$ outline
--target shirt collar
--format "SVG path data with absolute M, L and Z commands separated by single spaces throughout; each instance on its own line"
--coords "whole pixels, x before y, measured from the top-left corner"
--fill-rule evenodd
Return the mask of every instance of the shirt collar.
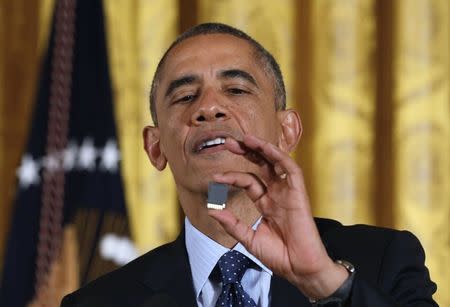
M 186 247 L 191 268 L 196 297 L 198 298 L 202 289 L 209 277 L 216 264 L 222 255 L 229 251 L 229 249 L 221 245 L 204 234 L 194 227 L 186 216 L 185 221 L 185 235 Z M 240 252 L 245 255 L 265 271 L 271 275 L 272 275 L 272 271 L 262 264 L 258 259 L 248 252 L 242 244 L 238 243 L 232 249 Z M 256 229 L 262 219 L 260 217 L 251 228 Z

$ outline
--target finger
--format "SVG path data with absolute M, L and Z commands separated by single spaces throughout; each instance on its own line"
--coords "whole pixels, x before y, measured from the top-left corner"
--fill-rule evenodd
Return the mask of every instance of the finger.
M 224 174 L 217 174 L 213 176 L 214 180 L 218 182 L 227 184 L 244 189 L 252 201 L 255 202 L 261 198 L 266 192 L 266 187 L 262 181 L 256 176 L 254 174 L 238 172 L 228 172 Z
M 274 215 L 275 211 L 278 207 L 279 206 L 274 205 L 274 203 L 272 199 L 266 194 L 259 199 L 255 202 L 255 206 L 259 212 L 260 212 L 263 217 L 270 217 Z
M 231 138 L 227 138 L 225 143 L 225 147 L 232 152 L 236 154 L 243 155 L 248 159 L 254 163 L 261 165 L 265 164 L 270 165 L 275 175 L 282 179 L 287 179 L 287 171 L 284 166 L 273 157 L 269 155 L 264 155 L 263 147 L 265 143 L 266 144 L 273 147 L 272 149 L 279 151 L 280 156 L 292 161 L 293 162 L 291 166 L 300 172 L 300 170 L 296 163 L 285 153 L 273 144 L 269 143 L 248 134 L 250 140 L 245 141 L 250 144 L 253 144 L 253 148 L 247 146 L 243 141 L 241 142 Z M 262 142 L 256 143 L 252 142 L 251 137 Z M 294 186 L 298 179 L 292 180 L 293 182 L 292 186 Z M 291 171 L 290 174 L 298 174 L 294 171 Z
M 236 141 L 238 140 L 228 137 L 227 137 L 224 144 L 226 148 L 227 149 L 232 152 L 236 154 L 243 155 L 247 153 L 248 151 L 247 147 L 246 149 L 242 142 Z
M 263 182 L 256 176 L 252 174 L 235 172 L 229 172 L 229 173 L 218 175 L 214 175 L 214 181 L 227 184 L 244 189 L 251 200 L 253 201 L 256 208 L 263 216 L 269 216 L 273 214 L 273 201 L 266 193 L 267 189 Z
M 273 167 L 275 174 L 281 178 L 286 178 L 286 172 L 282 166 L 281 166 L 277 163 L 275 163 Z
M 227 138 L 224 145 L 226 149 L 233 153 L 240 155 L 242 155 L 250 161 L 258 165 L 269 164 L 269 165 L 273 164 L 271 163 L 264 158 L 261 154 L 245 146 L 245 144 L 232 138 Z
M 219 222 L 228 234 L 229 234 L 238 241 L 242 243 L 247 250 L 251 252 L 251 243 L 254 237 L 254 231 L 251 227 L 235 217 L 233 213 L 228 210 L 209 210 L 208 214 Z
M 289 176 L 296 176 L 300 175 L 300 169 L 293 159 L 286 153 L 281 150 L 276 146 L 266 141 L 260 139 L 252 135 L 245 135 L 243 141 L 246 147 L 258 152 L 274 165 L 277 173 L 282 174 L 282 169 Z

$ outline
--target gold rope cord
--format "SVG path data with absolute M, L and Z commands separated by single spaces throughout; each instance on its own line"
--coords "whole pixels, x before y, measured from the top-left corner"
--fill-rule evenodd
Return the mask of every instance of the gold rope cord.
M 55 307 L 59 306 L 61 301 L 64 296 L 78 289 L 80 285 L 79 280 L 78 242 L 74 225 L 69 224 L 64 227 L 61 251 L 56 259 L 52 263 L 49 271 L 47 288 L 48 287 L 52 289 L 52 296 L 46 296 L 44 291 L 37 293 L 36 297 L 26 306 L 28 307 L 37 307 L 48 306 Z
M 178 218 L 178 208 L 173 180 L 170 171 L 159 172 L 153 168 L 143 149 L 142 131 L 143 127 L 151 123 L 148 100 L 150 85 L 157 62 L 176 35 L 177 23 L 177 1 L 173 0 L 144 1 L 132 0 L 103 1 L 106 21 L 107 42 L 115 105 L 115 111 L 122 162 L 122 171 L 125 187 L 125 194 L 131 229 L 134 240 L 141 252 L 146 251 L 173 239 L 178 232 L 179 227 Z
M 63 216 L 65 175 L 62 166 L 62 158 L 56 154 L 65 148 L 67 141 L 72 84 L 72 67 L 75 38 L 75 28 L 76 0 L 60 0 L 57 4 L 55 15 L 55 29 L 54 44 L 52 52 L 48 124 L 46 151 L 47 155 L 55 159 L 56 164 L 54 168 L 44 168 L 43 173 L 42 198 L 38 238 L 35 277 L 36 275 L 35 295 L 38 300 L 37 304 L 44 306 L 51 306 L 48 302 L 56 296 L 55 289 L 49 285 L 51 270 L 54 262 L 58 259 L 62 248 L 63 232 L 62 228 Z
M 333 218 L 347 224 L 354 223 L 374 223 L 374 215 L 371 208 L 374 165 L 374 155 L 373 151 L 374 133 L 375 86 L 374 75 L 375 68 L 372 59 L 376 42 L 374 0 L 349 1 L 345 2 L 318 0 L 312 4 L 313 74 L 312 94 L 313 104 L 313 125 L 307 133 L 312 134 L 312 186 L 311 195 L 315 215 Z
M 450 207 L 450 140 L 449 71 L 450 3 L 446 0 L 412 0 L 407 2 L 399 1 L 395 2 L 394 87 L 394 147 L 395 161 L 394 165 L 395 185 L 395 227 L 411 230 L 419 237 L 427 253 L 427 264 L 430 269 L 432 279 L 438 284 L 437 301 L 442 306 L 450 306 L 450 233 L 449 229 Z

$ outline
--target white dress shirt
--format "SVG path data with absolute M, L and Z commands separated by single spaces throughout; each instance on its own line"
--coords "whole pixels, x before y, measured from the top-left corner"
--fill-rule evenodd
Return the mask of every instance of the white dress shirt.
M 216 282 L 209 278 L 220 257 L 230 250 L 205 235 L 193 226 L 187 218 L 185 220 L 185 241 L 190 264 L 197 303 L 199 307 L 209 307 L 214 306 L 221 292 L 222 287 L 221 282 Z M 258 307 L 268 307 L 270 302 L 270 287 L 272 271 L 265 266 L 256 258 L 252 255 L 239 243 L 232 249 L 240 252 L 245 255 L 258 265 L 257 269 L 252 267 L 248 268 L 241 281 L 243 288 L 255 302 Z M 255 230 L 260 221 L 258 220 L 253 227 Z

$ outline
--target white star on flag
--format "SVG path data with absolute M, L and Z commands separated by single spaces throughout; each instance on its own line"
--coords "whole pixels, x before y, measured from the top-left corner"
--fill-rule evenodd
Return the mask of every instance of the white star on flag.
M 71 141 L 68 145 L 64 152 L 63 164 L 65 171 L 70 171 L 74 168 L 76 160 L 77 152 L 78 148 L 75 142 Z
M 95 169 L 96 150 L 93 144 L 93 142 L 92 138 L 88 138 L 84 139 L 82 144 L 79 150 L 78 165 L 81 169 L 91 170 Z
M 38 175 L 39 170 L 39 166 L 33 159 L 31 155 L 27 154 L 25 154 L 22 158 L 21 164 L 16 173 L 18 177 L 19 181 L 19 186 L 25 188 L 26 188 L 32 184 L 37 184 L 40 180 L 39 173 Z
M 120 159 L 120 153 L 117 147 L 117 143 L 113 140 L 108 140 L 101 154 L 101 163 L 100 165 L 102 169 L 106 169 L 108 171 L 113 172 L 117 170 L 118 166 L 118 162 Z

